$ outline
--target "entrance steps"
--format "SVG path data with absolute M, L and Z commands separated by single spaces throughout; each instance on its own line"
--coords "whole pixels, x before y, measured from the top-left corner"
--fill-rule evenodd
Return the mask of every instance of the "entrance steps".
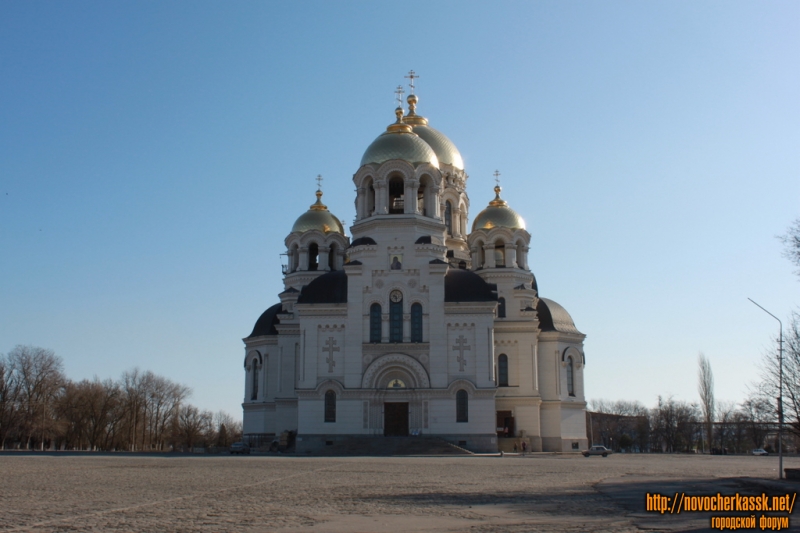
M 442 438 L 430 436 L 388 437 L 378 436 L 350 436 L 336 438 L 326 441 L 324 446 L 314 446 L 312 450 L 299 445 L 298 454 L 323 455 L 327 456 L 334 455 L 394 456 L 429 455 L 467 455 L 473 452 L 450 443 Z

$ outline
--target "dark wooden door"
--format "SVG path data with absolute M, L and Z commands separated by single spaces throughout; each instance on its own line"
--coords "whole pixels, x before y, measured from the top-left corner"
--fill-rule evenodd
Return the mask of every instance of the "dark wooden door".
M 409 432 L 408 405 L 407 401 L 402 403 L 384 403 L 384 436 L 408 436 Z
M 497 433 L 499 437 L 513 437 L 515 433 L 514 422 L 514 418 L 512 415 L 512 411 L 496 411 L 496 423 Z M 505 432 L 506 427 L 509 431 Z

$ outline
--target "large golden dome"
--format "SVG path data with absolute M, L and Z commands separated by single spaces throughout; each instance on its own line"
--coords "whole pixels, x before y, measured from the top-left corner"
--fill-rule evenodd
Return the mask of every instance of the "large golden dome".
M 398 107 L 396 111 L 397 122 L 389 126 L 386 131 L 373 141 L 362 156 L 361 166 L 372 163 L 379 164 L 392 159 L 400 159 L 416 165 L 424 163 L 429 163 L 439 169 L 439 161 L 435 152 L 430 145 L 419 136 L 413 132 L 411 126 L 403 122 L 402 109 Z
M 494 189 L 496 193 L 495 199 L 490 202 L 488 207 L 479 213 L 475 219 L 472 226 L 472 231 L 480 229 L 489 230 L 496 227 L 503 227 L 511 229 L 526 229 L 525 222 L 521 216 L 508 206 L 506 202 L 500 198 L 500 194 L 501 188 L 497 185 Z
M 342 224 L 333 214 L 328 211 L 327 207 L 321 201 L 322 193 L 319 189 L 316 193 L 317 201 L 310 206 L 309 210 L 297 219 L 292 228 L 292 233 L 299 232 L 304 232 L 316 229 L 324 233 L 335 232 L 344 235 L 344 229 Z
M 456 147 L 448 137 L 436 129 L 429 126 L 426 118 L 416 114 L 415 110 L 418 99 L 417 95 L 412 94 L 408 96 L 407 101 L 409 105 L 409 113 L 404 119 L 404 123 L 411 125 L 413 132 L 423 139 L 434 151 L 440 163 L 449 164 L 460 170 L 464 170 L 464 165 L 462 157 L 460 153 Z

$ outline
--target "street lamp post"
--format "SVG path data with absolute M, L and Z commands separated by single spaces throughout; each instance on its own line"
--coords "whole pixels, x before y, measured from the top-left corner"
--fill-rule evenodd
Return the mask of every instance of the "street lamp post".
M 768 311 L 763 307 L 750 298 L 748 298 L 751 302 L 778 321 L 780 329 L 779 334 L 779 392 L 778 403 L 779 425 L 779 439 L 778 443 L 779 465 L 779 479 L 783 479 L 783 463 L 782 446 L 783 414 L 783 401 L 782 403 L 783 380 L 782 333 L 782 323 L 780 319 Z

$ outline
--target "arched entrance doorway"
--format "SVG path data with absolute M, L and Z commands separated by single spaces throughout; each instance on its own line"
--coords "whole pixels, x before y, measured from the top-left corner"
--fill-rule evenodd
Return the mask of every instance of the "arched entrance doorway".
M 362 378 L 362 388 L 369 389 L 375 389 L 380 392 L 376 395 L 382 403 L 383 425 L 383 432 L 386 437 L 409 436 L 412 424 L 415 429 L 421 428 L 421 415 L 422 403 L 416 396 L 416 390 L 430 388 L 430 382 L 427 372 L 420 362 L 406 354 L 392 353 L 378 357 L 367 367 Z

